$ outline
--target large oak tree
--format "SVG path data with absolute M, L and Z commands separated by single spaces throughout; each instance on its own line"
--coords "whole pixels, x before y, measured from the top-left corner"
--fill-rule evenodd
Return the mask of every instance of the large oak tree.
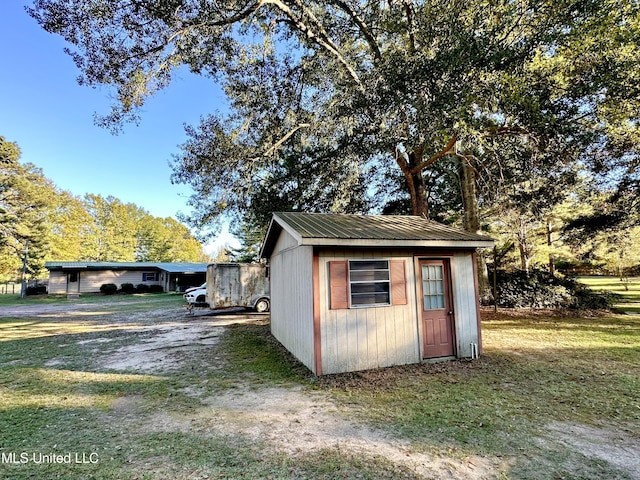
M 222 84 L 229 100 L 229 111 L 205 116 L 198 127 L 188 127 L 189 140 L 175 160 L 175 181 L 190 183 L 195 189 L 193 223 L 205 225 L 230 212 L 242 215 L 256 207 L 253 195 L 275 202 L 300 188 L 323 209 L 348 211 L 371 206 L 371 196 L 393 201 L 393 181 L 386 184 L 375 176 L 392 168 L 403 175 L 403 197 L 410 200 L 412 214 L 429 216 L 431 187 L 425 180 L 431 167 L 445 159 L 455 168 L 468 231 L 480 229 L 479 204 L 509 179 L 509 172 L 554 169 L 557 164 L 583 163 L 603 173 L 627 172 L 622 186 L 637 186 L 633 168 L 637 166 L 640 28 L 637 0 L 322 0 L 226 0 L 212 1 L 176 0 L 37 0 L 29 13 L 48 31 L 63 35 L 81 72 L 80 82 L 87 85 L 110 84 L 117 93 L 113 110 L 98 121 L 113 128 L 126 121 L 135 121 L 145 98 L 168 85 L 177 69 L 183 65 Z

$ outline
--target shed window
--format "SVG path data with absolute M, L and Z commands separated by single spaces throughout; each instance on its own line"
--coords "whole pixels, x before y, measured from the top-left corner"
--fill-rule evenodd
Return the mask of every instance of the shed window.
M 352 306 L 373 305 L 386 305 L 390 304 L 390 280 L 389 263 L 386 259 L 379 261 L 349 261 L 349 276 L 350 298 Z
M 142 275 L 142 281 L 157 281 L 158 277 L 158 273 L 156 272 L 144 272 Z
M 346 309 L 352 307 L 399 305 L 407 303 L 406 290 L 405 269 L 403 260 L 352 260 L 348 261 L 335 261 L 329 262 L 330 291 L 330 309 Z

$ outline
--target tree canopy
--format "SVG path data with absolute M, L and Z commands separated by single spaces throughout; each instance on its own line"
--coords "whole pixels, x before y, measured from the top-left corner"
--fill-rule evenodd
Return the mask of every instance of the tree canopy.
M 50 239 L 48 236 L 50 221 L 45 208 L 54 189 L 53 185 L 45 178 L 40 170 L 33 164 L 24 164 L 19 163 L 20 149 L 16 143 L 7 141 L 0 135 L 0 276 L 8 272 L 16 273 L 22 267 L 24 255 L 28 254 L 27 265 L 28 273 L 32 273 L 42 267 L 44 260 L 43 251 L 48 248 Z
M 139 261 L 174 262 L 208 262 L 209 258 L 202 245 L 185 225 L 174 219 L 154 217 L 142 208 L 130 203 L 126 204 L 115 198 L 89 194 L 84 197 L 77 197 L 66 191 L 58 189 L 34 164 L 20 164 L 20 150 L 17 144 L 0 137 L 0 281 L 15 280 L 21 268 L 25 251 L 28 251 L 27 266 L 27 275 L 34 277 L 44 274 L 44 263 L 49 260 L 64 261 Z
M 199 126 L 187 126 L 188 140 L 174 160 L 174 181 L 190 184 L 194 188 L 192 224 L 204 226 L 226 216 L 262 219 L 265 208 L 336 211 L 408 211 L 419 215 L 442 214 L 450 205 L 463 211 L 463 224 L 469 231 L 481 228 L 480 210 L 513 193 L 513 199 L 546 198 L 561 203 L 563 195 L 546 196 L 550 189 L 540 179 L 553 178 L 557 192 L 576 181 L 571 174 L 585 168 L 621 199 L 631 199 L 629 208 L 638 208 L 638 191 L 640 84 L 640 7 L 637 0 L 335 0 L 149 1 L 36 0 L 29 12 L 47 31 L 60 34 L 71 44 L 68 50 L 81 71 L 80 82 L 87 85 L 111 85 L 117 93 L 113 111 L 99 118 L 99 123 L 116 129 L 122 122 L 135 121 L 145 98 L 168 85 L 177 69 L 185 65 L 194 73 L 209 76 L 224 87 L 230 109 L 204 116 Z M 517 190 L 534 174 L 524 191 Z

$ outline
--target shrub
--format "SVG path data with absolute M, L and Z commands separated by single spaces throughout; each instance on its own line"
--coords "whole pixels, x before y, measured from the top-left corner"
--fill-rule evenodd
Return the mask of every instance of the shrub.
M 102 284 L 99 291 L 105 295 L 111 295 L 116 293 L 118 289 L 116 284 L 110 283 L 106 284 Z
M 590 289 L 585 286 L 581 286 L 581 288 L 576 291 L 575 304 L 575 308 L 600 310 L 603 309 L 607 310 L 613 308 L 614 304 L 620 302 L 620 296 L 615 293 L 607 291 L 601 291 L 597 292 Z
M 135 292 L 135 286 L 131 283 L 123 283 L 120 288 L 123 293 L 132 294 Z
M 33 286 L 27 287 L 26 291 L 26 295 L 32 295 L 45 294 L 47 293 L 47 289 L 46 285 L 36 285 L 38 286 Z
M 517 271 L 509 273 L 500 272 L 497 280 L 498 296 L 498 306 L 510 308 L 569 308 L 592 309 L 610 309 L 615 301 L 615 296 L 602 292 L 593 292 L 572 277 L 559 277 L 542 270 L 532 270 L 531 272 Z
M 150 292 L 153 293 L 164 293 L 164 289 L 162 285 L 154 284 L 150 286 Z
M 136 287 L 136 292 L 139 293 L 146 293 L 150 292 L 150 286 L 146 284 L 138 284 Z

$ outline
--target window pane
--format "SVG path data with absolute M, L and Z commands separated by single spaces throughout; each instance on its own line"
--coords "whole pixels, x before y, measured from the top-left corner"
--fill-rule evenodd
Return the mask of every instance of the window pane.
M 364 305 L 385 304 L 389 304 L 390 300 L 389 293 L 369 293 L 365 294 L 352 294 L 352 305 Z
M 435 275 L 435 278 L 441 280 L 443 279 L 443 270 L 442 266 L 438 266 L 434 268 L 436 269 Z
M 367 282 L 385 280 L 389 280 L 389 270 L 371 270 L 369 271 L 352 271 L 350 275 L 351 281 L 356 282 L 364 281 Z
M 444 307 L 444 298 L 442 295 L 438 295 L 434 297 L 436 307 L 434 308 L 443 309 Z
M 423 302 L 425 310 L 444 309 L 445 307 L 444 290 L 444 273 L 442 265 L 422 265 L 423 285 Z
M 349 281 L 351 296 L 351 306 L 377 305 L 388 305 L 391 303 L 390 298 L 390 281 L 389 260 L 353 260 L 349 262 Z
M 431 297 L 429 296 L 425 296 L 423 297 L 424 303 L 424 310 L 431 310 Z
M 352 294 L 369 293 L 389 293 L 389 282 L 380 282 L 378 283 L 355 283 L 351 285 L 351 290 Z
M 350 270 L 388 270 L 389 266 L 387 260 L 381 260 L 379 261 L 350 261 L 349 266 Z

